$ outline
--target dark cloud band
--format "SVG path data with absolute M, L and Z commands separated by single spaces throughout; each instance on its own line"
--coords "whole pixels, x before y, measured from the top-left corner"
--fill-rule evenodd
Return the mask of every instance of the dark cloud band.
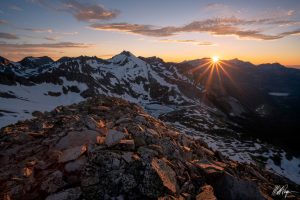
M 62 48 L 88 48 L 94 46 L 91 44 L 79 43 L 65 42 L 61 42 L 59 43 L 50 43 L 32 44 L 20 44 L 4 43 L 0 43 L 0 49 L 28 49 L 45 48 L 57 48 L 55 49 Z
M 2 32 L 0 32 L 0 38 L 5 39 L 19 39 L 19 37 L 18 37 L 14 34 Z

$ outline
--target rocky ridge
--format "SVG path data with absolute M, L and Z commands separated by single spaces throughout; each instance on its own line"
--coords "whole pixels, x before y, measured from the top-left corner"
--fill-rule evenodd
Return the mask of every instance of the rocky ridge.
M 149 115 L 141 108 L 135 104 L 116 98 L 100 96 L 91 98 L 86 101 L 64 107 L 58 107 L 50 112 L 35 112 L 35 119 L 19 122 L 1 129 L 0 136 L 0 199 L 61 199 L 169 199 L 272 199 L 272 191 L 275 185 L 282 185 L 289 184 L 289 190 L 300 191 L 299 187 L 286 179 L 271 173 L 251 164 L 243 164 L 230 160 L 217 151 L 213 151 L 200 139 L 195 139 L 180 132 L 161 121 Z M 298 198 L 296 193 L 287 195 L 288 200 Z

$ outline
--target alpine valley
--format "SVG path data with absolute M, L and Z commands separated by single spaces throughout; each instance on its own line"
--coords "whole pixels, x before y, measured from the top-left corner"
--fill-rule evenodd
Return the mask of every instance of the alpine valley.
M 83 56 L 77 57 L 63 57 L 56 61 L 48 57 L 27 57 L 18 62 L 13 62 L 0 56 L 0 126 L 4 127 L 19 121 L 39 117 L 42 111 L 46 113 L 59 106 L 66 106 L 83 101 L 90 98 L 103 95 L 111 97 L 117 97 L 139 105 L 149 114 L 154 117 L 190 136 L 203 139 L 209 147 L 236 161 L 256 164 L 289 179 L 297 184 L 300 184 L 300 171 L 299 142 L 298 138 L 300 131 L 300 70 L 285 67 L 277 63 L 257 65 L 236 59 L 222 61 L 222 67 L 212 66 L 209 58 L 205 58 L 177 63 L 165 62 L 157 57 L 137 57 L 128 51 L 124 51 L 110 59 Z

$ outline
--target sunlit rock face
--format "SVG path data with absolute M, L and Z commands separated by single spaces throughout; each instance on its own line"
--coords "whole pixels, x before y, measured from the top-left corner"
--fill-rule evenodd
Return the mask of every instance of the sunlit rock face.
M 0 192 L 1 198 L 8 199 L 113 199 L 196 199 L 260 199 L 271 198 L 272 189 L 275 184 L 289 184 L 291 190 L 299 191 L 299 187 L 291 182 L 264 170 L 254 165 L 242 164 L 231 160 L 224 156 L 220 152 L 211 150 L 204 141 L 183 134 L 173 127 L 149 115 L 139 106 L 121 99 L 99 96 L 68 106 L 60 106 L 49 112 L 39 113 L 36 118 L 5 127 L 0 131 Z

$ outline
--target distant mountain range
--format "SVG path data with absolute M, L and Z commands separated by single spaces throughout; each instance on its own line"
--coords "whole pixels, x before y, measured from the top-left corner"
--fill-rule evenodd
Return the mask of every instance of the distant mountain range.
M 56 61 L 46 56 L 42 57 L 27 57 L 18 62 L 13 62 L 0 56 L 0 127 L 33 117 L 35 111 L 48 111 L 60 105 L 66 105 L 78 102 L 90 97 L 100 94 L 122 98 L 139 104 L 149 113 L 175 126 L 191 130 L 188 134 L 199 135 L 203 134 L 234 135 L 244 138 L 258 138 L 290 149 L 299 154 L 297 138 L 300 131 L 300 70 L 285 67 L 277 63 L 256 65 L 236 59 L 221 61 L 217 64 L 212 64 L 209 58 L 205 58 L 177 63 L 168 63 L 157 57 L 137 57 L 128 51 L 124 51 L 110 59 L 105 60 L 100 58 L 83 56 L 77 57 L 63 57 Z M 299 173 L 294 181 L 300 181 Z

